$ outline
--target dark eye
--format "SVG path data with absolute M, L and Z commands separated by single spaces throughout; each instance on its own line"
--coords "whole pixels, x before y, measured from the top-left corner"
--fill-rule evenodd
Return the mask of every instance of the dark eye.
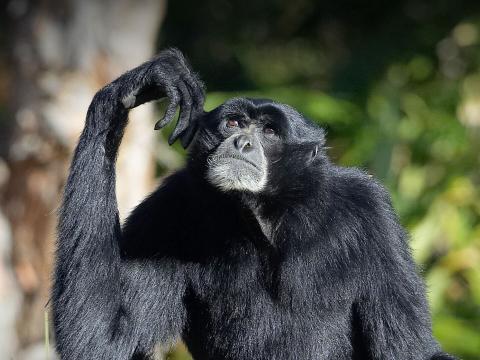
M 228 119 L 226 123 L 227 127 L 233 128 L 234 127 L 238 127 L 239 125 L 238 121 L 233 119 Z
M 266 135 L 274 135 L 276 134 L 275 130 L 271 127 L 267 126 L 265 126 L 263 130 Z

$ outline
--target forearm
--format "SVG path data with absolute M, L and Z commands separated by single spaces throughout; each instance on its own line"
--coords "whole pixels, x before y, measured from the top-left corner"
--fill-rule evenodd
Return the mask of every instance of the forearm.
M 54 322 L 58 350 L 62 358 L 79 359 L 102 358 L 101 352 L 108 354 L 114 344 L 106 343 L 99 347 L 97 342 L 112 338 L 112 330 L 120 308 L 119 293 L 119 247 L 120 227 L 117 210 L 115 190 L 115 157 L 126 120 L 126 110 L 119 107 L 112 89 L 103 89 L 94 97 L 87 115 L 86 125 L 74 154 L 69 176 L 65 188 L 63 202 L 59 214 L 57 252 L 54 289 L 52 294 Z

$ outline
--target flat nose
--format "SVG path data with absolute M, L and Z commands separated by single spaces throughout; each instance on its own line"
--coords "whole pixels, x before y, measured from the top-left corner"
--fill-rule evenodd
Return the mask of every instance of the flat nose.
M 251 137 L 247 135 L 239 135 L 234 141 L 234 145 L 237 150 L 241 153 L 244 153 L 249 152 L 252 148 L 253 143 Z

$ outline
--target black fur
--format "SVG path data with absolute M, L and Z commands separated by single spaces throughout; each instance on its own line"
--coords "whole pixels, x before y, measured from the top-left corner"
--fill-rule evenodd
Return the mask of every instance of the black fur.
M 177 50 L 166 50 L 157 58 L 127 73 L 97 93 L 89 109 L 86 125 L 75 152 L 60 214 L 57 258 L 53 294 L 53 307 L 57 349 L 62 359 L 145 359 L 158 342 L 166 344 L 182 337 L 196 360 L 245 359 L 454 359 L 441 351 L 433 338 L 424 287 L 411 256 L 405 232 L 399 224 L 386 191 L 380 184 L 359 170 L 339 167 L 329 161 L 323 148 L 324 132 L 306 120 L 292 108 L 265 100 L 233 99 L 210 113 L 203 113 L 203 86 Z M 186 168 L 172 175 L 133 212 L 122 229 L 119 222 L 115 194 L 115 159 L 130 108 L 165 95 L 173 102 L 160 126 L 170 122 L 178 104 L 181 108 L 181 115 L 171 140 L 178 138 L 187 146 L 195 134 Z M 205 180 L 208 157 L 223 140 L 220 124 L 227 117 L 240 112 L 253 119 L 267 117 L 277 128 L 279 140 L 263 146 L 269 165 L 268 185 L 259 193 L 221 192 Z

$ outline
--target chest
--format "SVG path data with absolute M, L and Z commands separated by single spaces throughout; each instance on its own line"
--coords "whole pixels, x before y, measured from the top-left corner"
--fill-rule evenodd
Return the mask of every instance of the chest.
M 200 264 L 192 268 L 191 294 L 201 306 L 205 314 L 209 315 L 213 322 L 219 321 L 223 323 L 244 322 L 250 322 L 250 325 L 263 326 L 267 324 L 260 324 L 267 319 L 274 318 L 279 320 L 315 312 L 318 302 L 315 298 L 319 290 L 318 285 L 312 270 L 289 261 L 274 252 L 260 252 L 256 248 L 243 249 L 241 254 L 237 253 L 233 256 L 225 256 L 214 259 L 204 265 Z
M 190 326 L 186 340 L 192 352 L 196 352 L 198 358 L 232 358 L 230 354 L 235 353 L 239 359 L 262 359 L 269 358 L 286 359 L 290 358 L 290 353 L 284 353 L 286 348 L 290 349 L 299 344 L 303 345 L 296 351 L 304 359 L 318 358 L 318 354 L 328 354 L 331 350 L 328 342 L 322 341 L 331 337 L 340 338 L 348 333 L 348 309 L 345 304 L 337 303 L 333 306 L 325 306 L 319 298 L 319 289 L 312 276 L 304 275 L 297 266 L 296 273 L 292 274 L 292 268 L 287 264 L 279 264 L 253 258 L 248 260 L 235 263 L 218 261 L 214 266 L 198 268 L 197 284 L 187 302 Z

